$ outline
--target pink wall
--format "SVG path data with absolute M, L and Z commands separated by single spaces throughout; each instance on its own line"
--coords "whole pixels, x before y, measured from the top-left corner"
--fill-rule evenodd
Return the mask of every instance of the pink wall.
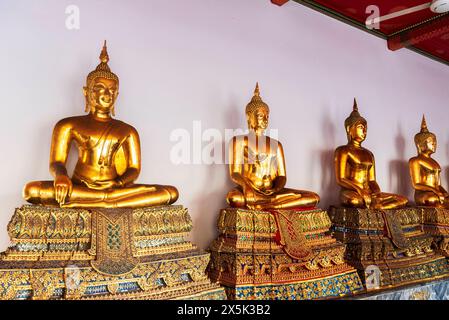
M 121 86 L 117 107 L 117 117 L 135 126 L 141 134 L 143 166 L 140 182 L 177 185 L 181 194 L 178 202 L 189 208 L 194 224 L 192 239 L 202 247 L 206 247 L 215 235 L 215 224 L 218 210 L 225 205 L 224 197 L 232 185 L 227 176 L 227 167 L 222 164 L 173 165 L 170 161 L 170 151 L 174 144 L 169 137 L 174 129 L 183 128 L 191 132 L 194 120 L 201 120 L 202 129 L 245 128 L 244 107 L 251 97 L 255 81 L 260 81 L 262 98 L 271 106 L 271 128 L 279 129 L 279 138 L 283 143 L 287 159 L 288 186 L 316 191 L 321 195 L 323 208 L 336 200 L 337 188 L 333 179 L 332 154 L 335 147 L 346 142 L 343 121 L 351 110 L 353 96 L 357 96 L 361 113 L 370 122 L 366 145 L 376 155 L 378 181 L 384 190 L 411 195 L 406 164 L 407 159 L 415 154 L 413 136 L 419 128 L 422 113 L 426 112 L 429 128 L 439 136 L 439 147 L 436 157 L 444 168 L 444 183 L 448 186 L 449 136 L 447 111 L 449 68 L 407 50 L 389 52 L 384 41 L 292 2 L 278 8 L 266 0 L 151 0 L 117 1 L 5 0 L 0 2 L 0 86 L 3 123 L 0 127 L 2 147 L 0 178 L 0 249 L 6 248 L 8 241 L 6 226 L 15 208 L 23 203 L 20 190 L 28 180 L 49 179 L 48 164 L 51 129 L 58 119 L 83 112 L 83 97 L 81 91 L 87 73 L 95 67 L 103 39 L 108 39 L 111 69 L 120 76 Z M 80 30 L 67 30 L 65 8 L 72 3 L 80 7 Z

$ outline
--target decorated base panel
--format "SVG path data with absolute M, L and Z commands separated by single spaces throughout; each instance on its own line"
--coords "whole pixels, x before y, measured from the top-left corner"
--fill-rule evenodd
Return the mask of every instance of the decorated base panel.
M 24 206 L 17 209 L 7 229 L 13 245 L 0 255 L 0 299 L 225 299 L 224 291 L 216 284 L 211 283 L 205 273 L 209 260 L 209 254 L 201 251 L 185 239 L 192 227 L 190 217 L 186 209 L 181 206 L 170 206 L 133 209 L 66 209 L 38 206 Z
M 337 207 L 330 207 L 329 215 L 333 223 L 333 229 L 335 237 L 346 244 L 346 249 L 345 259 L 358 270 L 363 281 L 368 288 L 377 284 L 380 288 L 393 287 L 414 283 L 419 283 L 441 278 L 449 277 L 449 265 L 445 258 L 432 249 L 432 237 L 424 233 L 420 211 L 415 208 L 408 208 L 392 210 L 377 210 Z
M 433 241 L 434 249 L 441 254 L 448 258 L 449 258 L 449 209 L 442 208 L 418 207 L 417 208 L 419 211 L 423 221 L 424 231 L 429 235 L 433 237 Z
M 363 287 L 355 269 L 343 261 L 345 247 L 327 234 L 331 225 L 327 212 L 319 209 L 299 211 L 295 210 L 280 210 L 272 212 L 228 208 L 221 210 L 218 221 L 219 237 L 210 245 L 211 259 L 208 272 L 212 279 L 225 286 L 228 297 L 232 299 L 321 299 L 348 295 L 361 291 Z
M 346 274 L 333 275 L 328 278 L 313 279 L 308 281 L 296 281 L 292 283 L 278 283 L 263 285 L 241 285 L 233 287 L 229 287 L 225 286 L 226 294 L 234 299 L 241 300 L 250 300 L 254 299 L 261 300 L 301 300 L 322 299 L 337 298 L 346 295 L 352 294 L 354 289 L 355 292 L 360 291 L 360 280 L 356 272 L 352 271 Z

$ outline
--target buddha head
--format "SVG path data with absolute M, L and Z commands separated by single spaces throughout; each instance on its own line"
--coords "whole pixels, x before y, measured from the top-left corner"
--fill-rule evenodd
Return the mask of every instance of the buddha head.
M 254 94 L 251 100 L 246 107 L 246 114 L 248 126 L 249 130 L 253 130 L 257 133 L 261 133 L 266 129 L 268 125 L 269 113 L 269 108 L 267 104 L 263 102 L 260 96 L 259 86 L 257 82 L 255 87 Z
M 415 135 L 414 139 L 416 147 L 419 154 L 426 154 L 430 155 L 436 151 L 437 141 L 435 134 L 434 134 L 428 130 L 426 122 L 424 115 L 423 115 L 420 132 Z
M 350 115 L 345 121 L 345 127 L 348 139 L 348 142 L 353 141 L 360 143 L 364 141 L 366 137 L 367 131 L 367 121 L 359 114 L 356 99 L 354 98 L 353 110 Z
M 86 112 L 92 112 L 96 110 L 105 113 L 110 113 L 114 116 L 114 106 L 118 93 L 119 81 L 118 76 L 111 71 L 108 65 L 109 57 L 107 52 L 106 41 L 105 42 L 99 58 L 101 62 L 96 68 L 96 69 L 88 74 L 85 87 L 83 88 L 83 92 L 86 99 Z

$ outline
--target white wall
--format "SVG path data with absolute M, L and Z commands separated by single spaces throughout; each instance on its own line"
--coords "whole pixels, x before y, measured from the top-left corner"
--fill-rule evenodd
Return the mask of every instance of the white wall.
M 415 154 L 413 136 L 419 128 L 422 112 L 427 114 L 429 128 L 439 136 L 439 149 L 435 158 L 447 169 L 449 153 L 449 136 L 447 111 L 449 68 L 410 51 L 389 52 L 384 41 L 292 2 L 278 8 L 266 0 L 135 0 L 131 1 L 43 0 L 38 1 L 2 0 L 0 4 L 0 103 L 2 111 L 0 185 L 0 249 L 6 248 L 8 241 L 6 227 L 15 207 L 22 205 L 21 190 L 26 181 L 49 178 L 48 161 L 52 127 L 59 118 L 83 113 L 82 87 L 86 76 L 97 64 L 103 39 L 107 39 L 112 70 L 120 76 L 121 84 L 117 107 L 117 117 L 135 126 L 141 134 L 143 167 L 139 182 L 177 185 L 180 191 L 179 203 L 188 207 L 194 222 L 192 239 L 204 249 L 215 236 L 215 222 L 219 209 L 225 205 L 225 195 L 232 186 L 225 165 L 175 165 L 170 162 L 170 133 L 177 128 L 192 130 L 193 120 L 201 120 L 202 128 L 245 128 L 244 107 L 251 97 L 255 81 L 260 81 L 262 98 L 271 106 L 271 128 L 277 128 L 287 156 L 288 186 L 316 191 L 321 195 L 324 208 L 335 201 L 338 190 L 333 179 L 332 154 L 336 146 L 346 143 L 343 121 L 351 110 L 353 97 L 357 96 L 361 113 L 370 122 L 366 145 L 376 155 L 378 181 L 385 191 L 401 192 L 411 196 L 405 160 Z M 65 9 L 70 3 L 80 7 L 80 31 L 67 31 Z

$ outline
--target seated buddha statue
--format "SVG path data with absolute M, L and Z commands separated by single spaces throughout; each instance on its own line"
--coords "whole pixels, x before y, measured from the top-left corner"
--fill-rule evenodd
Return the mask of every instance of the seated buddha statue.
M 375 170 L 375 162 L 374 155 L 368 150 L 362 147 L 361 143 L 365 140 L 367 132 L 367 121 L 359 114 L 356 100 L 354 99 L 353 110 L 350 115 L 345 121 L 345 127 L 348 141 L 347 145 L 341 146 L 336 149 L 334 155 L 334 160 L 336 180 L 341 189 L 340 194 L 340 202 L 345 206 L 361 208 L 382 209 L 391 209 L 403 207 L 407 204 L 408 200 L 403 196 L 394 194 L 381 192 L 380 188 L 376 181 Z
M 109 58 L 105 42 L 100 55 L 100 63 L 95 70 L 88 74 L 86 85 L 83 90 L 86 102 L 86 115 L 71 117 L 60 120 L 54 127 L 51 144 L 50 163 L 50 171 L 54 178 L 54 181 L 36 181 L 28 183 L 24 188 L 23 195 L 26 200 L 32 204 L 49 205 L 56 205 L 62 207 L 103 207 L 107 208 L 124 207 L 130 208 L 171 204 L 178 199 L 178 190 L 172 186 L 135 184 L 141 169 L 141 160 L 139 136 L 137 131 L 132 126 L 114 118 L 114 109 L 119 87 L 119 77 L 111 71 L 108 65 Z M 66 164 L 72 142 L 76 144 L 78 151 L 78 159 L 72 177 L 68 175 Z
M 248 135 L 234 136 L 230 144 L 230 177 L 238 186 L 229 192 L 227 196 L 229 206 L 259 210 L 268 210 L 307 207 L 315 207 L 319 200 L 319 196 L 312 192 L 285 188 L 286 182 L 286 172 L 283 145 L 278 141 L 265 135 L 264 132 L 268 125 L 269 111 L 268 105 L 261 99 L 257 83 L 253 97 L 246 107 L 246 114 L 249 131 Z
M 441 181 L 440 176 L 441 168 L 437 161 L 430 156 L 436 151 L 437 141 L 436 136 L 428 130 L 425 118 L 423 115 L 420 132 L 415 135 L 414 139 L 418 154 L 417 156 L 410 159 L 409 164 L 410 174 L 413 186 L 415 190 L 415 203 L 419 206 L 425 206 L 449 208 L 449 194 L 441 185 Z

